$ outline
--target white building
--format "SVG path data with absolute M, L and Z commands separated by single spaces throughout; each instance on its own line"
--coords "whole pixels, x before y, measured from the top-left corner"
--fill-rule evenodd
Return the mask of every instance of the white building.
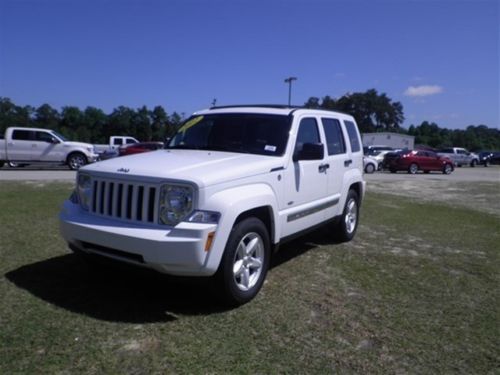
M 364 146 L 380 145 L 389 146 L 396 149 L 399 148 L 403 148 L 414 149 L 414 136 L 407 135 L 403 134 L 386 132 L 379 132 L 377 133 L 366 133 L 362 134 L 363 147 Z

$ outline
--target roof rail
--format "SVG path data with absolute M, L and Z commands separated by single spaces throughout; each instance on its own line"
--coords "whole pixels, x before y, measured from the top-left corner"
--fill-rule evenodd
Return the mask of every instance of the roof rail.
M 303 108 L 305 107 L 298 106 L 294 106 L 275 104 L 254 104 L 248 105 L 250 104 L 247 104 L 243 105 L 234 105 L 218 106 L 214 106 L 210 107 L 211 110 L 214 109 L 239 108 L 237 107 L 246 108 L 257 107 L 264 108 L 285 109 L 296 109 Z

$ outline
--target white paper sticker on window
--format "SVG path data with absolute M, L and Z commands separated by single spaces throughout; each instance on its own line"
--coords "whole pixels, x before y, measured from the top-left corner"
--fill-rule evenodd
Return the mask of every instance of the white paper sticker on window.
M 265 151 L 274 152 L 276 151 L 276 146 L 268 145 L 265 146 Z

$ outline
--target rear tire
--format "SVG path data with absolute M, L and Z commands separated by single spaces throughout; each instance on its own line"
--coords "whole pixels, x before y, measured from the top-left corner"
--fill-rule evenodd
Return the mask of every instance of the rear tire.
M 370 174 L 374 173 L 375 169 L 374 165 L 372 164 L 367 164 L 365 168 L 365 173 Z
M 269 235 L 267 228 L 262 221 L 254 217 L 250 217 L 235 224 L 229 237 L 219 268 L 215 277 L 218 285 L 218 289 L 222 294 L 224 301 L 231 306 L 237 306 L 248 302 L 254 298 L 260 290 L 266 277 L 270 262 L 271 250 Z
M 335 229 L 335 238 L 341 242 L 347 242 L 351 241 L 354 237 L 356 233 L 358 225 L 359 219 L 359 198 L 357 193 L 353 190 L 349 190 L 343 212 L 340 219 L 337 223 Z

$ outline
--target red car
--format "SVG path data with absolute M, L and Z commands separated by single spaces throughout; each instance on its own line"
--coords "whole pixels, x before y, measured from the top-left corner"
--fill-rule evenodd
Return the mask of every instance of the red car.
M 142 142 L 140 143 L 136 143 L 125 146 L 119 148 L 119 156 L 123 156 L 140 153 L 152 151 L 165 148 L 163 142 Z
M 450 174 L 454 169 L 452 160 L 447 157 L 439 156 L 434 152 L 425 150 L 415 150 L 411 151 L 405 150 L 407 151 L 393 152 L 385 155 L 383 165 L 392 173 L 396 173 L 397 171 L 404 170 L 411 174 L 415 174 L 420 170 L 424 171 L 424 173 L 428 173 L 431 171 L 438 171 L 444 174 Z

